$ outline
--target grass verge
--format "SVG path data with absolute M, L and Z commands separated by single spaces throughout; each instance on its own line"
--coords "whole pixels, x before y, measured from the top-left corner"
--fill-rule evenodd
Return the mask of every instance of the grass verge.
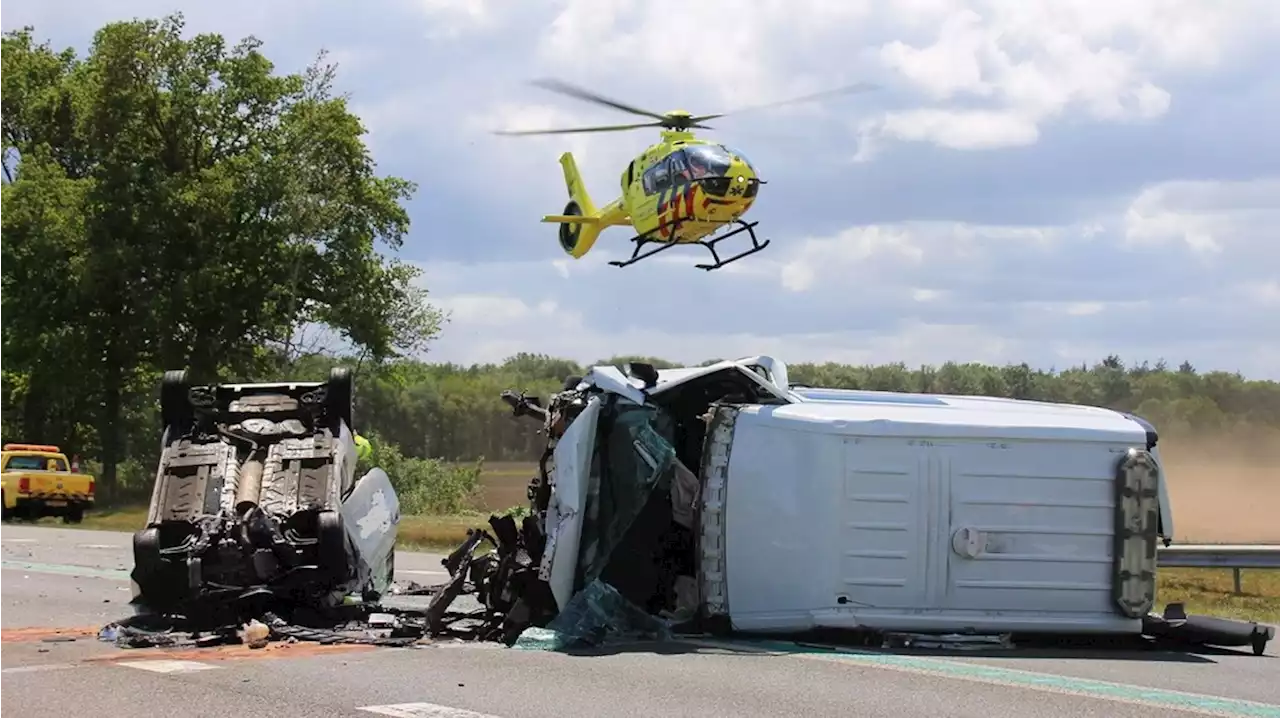
M 1231 569 L 1166 568 L 1160 570 L 1156 610 L 1161 612 L 1167 603 L 1184 602 L 1187 612 L 1243 619 L 1280 625 L 1280 570 L 1246 570 L 1242 572 L 1242 594 L 1233 594 L 1233 578 Z M 470 514 L 443 516 L 403 516 L 398 532 L 400 545 L 409 550 L 451 550 L 464 540 L 467 528 L 487 525 L 488 512 L 477 512 Z M 124 531 L 133 531 L 145 524 L 146 512 L 144 508 L 100 508 L 87 514 L 79 528 Z M 40 524 L 57 525 L 57 519 L 44 519 Z
M 1280 570 L 1242 570 L 1241 594 L 1233 595 L 1233 575 L 1230 569 L 1166 568 L 1159 571 L 1156 611 L 1162 611 L 1166 603 L 1183 602 L 1187 612 L 1248 620 L 1280 626 Z

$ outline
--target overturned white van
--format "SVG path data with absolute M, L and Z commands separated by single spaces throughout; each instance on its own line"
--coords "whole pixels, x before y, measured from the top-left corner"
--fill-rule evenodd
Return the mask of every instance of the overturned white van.
M 790 385 L 784 363 L 764 356 L 659 372 L 646 365 L 598 366 L 554 397 L 548 407 L 508 394 L 518 413 L 534 412 L 544 420 L 551 440 L 542 475 L 530 487 L 533 515 L 525 520 L 520 541 L 538 580 L 526 583 L 519 617 L 504 630 L 510 640 L 523 623 L 564 631 L 602 620 L 604 599 L 676 621 L 687 619 L 704 630 L 794 633 L 823 628 L 932 633 L 1139 634 L 1151 631 L 1158 541 L 1172 538 L 1172 516 L 1153 427 L 1139 418 L 1102 408 L 994 398 L 803 388 Z M 1273 629 L 1240 623 L 1212 643 L 1238 645 L 1270 639 Z M 487 595 L 511 593 L 503 586 L 487 586 Z

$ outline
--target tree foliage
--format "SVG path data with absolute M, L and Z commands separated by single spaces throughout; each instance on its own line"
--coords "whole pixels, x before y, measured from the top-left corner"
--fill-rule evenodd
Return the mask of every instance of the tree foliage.
M 833 388 L 994 396 L 1101 406 L 1137 413 L 1153 422 L 1164 436 L 1184 436 L 1195 433 L 1260 432 L 1280 441 L 1280 382 L 1249 380 L 1238 374 L 1221 372 L 1198 373 L 1188 365 L 1172 371 L 1162 363 L 1125 364 L 1114 355 L 1095 364 L 1058 371 L 1033 369 L 1025 364 L 998 366 L 970 363 L 910 368 L 905 365 L 853 366 L 833 363 L 788 365 L 791 382 Z M 482 457 L 489 461 L 535 460 L 545 442 L 531 422 L 511 419 L 509 409 L 497 397 L 504 388 L 521 389 L 544 396 L 560 389 L 566 375 L 582 375 L 587 368 L 556 357 L 521 354 L 497 364 L 469 366 L 398 361 L 358 378 L 359 421 L 414 456 L 469 460 Z M 326 359 L 314 358 L 313 375 L 319 376 Z M 618 364 L 618 357 L 593 363 Z
M 303 328 L 319 326 L 375 363 L 422 349 L 439 330 L 442 315 L 427 304 L 416 268 L 382 253 L 399 249 L 410 222 L 402 203 L 416 188 L 404 179 L 378 176 L 362 137 L 364 129 L 332 87 L 335 69 L 321 57 L 301 74 L 277 74 L 254 37 L 230 46 L 219 34 L 184 35 L 181 14 L 158 20 L 117 22 L 99 29 L 86 56 L 35 42 L 32 27 L 7 33 L 3 40 L 3 314 L 5 434 L 48 438 L 102 458 L 104 490 L 111 491 L 117 463 L 139 449 L 130 440 L 154 427 L 143 418 L 153 401 L 156 378 L 165 368 L 187 368 L 203 379 L 280 370 L 298 351 L 296 340 Z

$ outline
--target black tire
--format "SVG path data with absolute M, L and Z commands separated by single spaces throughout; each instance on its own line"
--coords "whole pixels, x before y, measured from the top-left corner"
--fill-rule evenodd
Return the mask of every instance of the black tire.
M 566 223 L 559 224 L 559 241 L 565 253 L 572 253 L 576 248 L 580 238 L 583 224 L 577 223 Z M 582 210 L 576 201 L 570 200 L 564 208 L 563 215 L 568 216 L 582 216 Z
M 84 510 L 81 508 L 74 508 L 69 510 L 63 515 L 62 519 L 64 524 L 79 524 L 83 521 Z
M 0 521 L 9 522 L 13 519 L 13 514 L 7 506 L 0 509 Z M 0 491 L 0 505 L 3 505 L 3 493 Z
M 165 372 L 161 385 L 161 412 L 162 428 L 172 428 L 171 437 L 175 439 L 187 430 L 194 418 L 194 409 L 189 398 L 190 383 L 187 370 L 171 370 Z
M 317 543 L 317 562 L 320 568 L 334 580 L 338 582 L 346 580 L 350 574 L 345 531 L 341 514 L 336 511 L 320 511 L 316 520 Z
M 158 528 L 152 527 L 136 531 L 133 535 L 132 543 L 134 562 L 134 568 L 130 577 L 138 584 L 140 594 L 139 598 L 143 603 L 157 600 L 156 592 L 163 574 L 160 551 L 160 534 Z
M 346 367 L 334 367 L 330 370 L 326 392 L 327 410 L 330 418 L 334 423 L 335 434 L 338 420 L 345 423 L 354 434 L 353 414 L 354 378 L 350 369 Z

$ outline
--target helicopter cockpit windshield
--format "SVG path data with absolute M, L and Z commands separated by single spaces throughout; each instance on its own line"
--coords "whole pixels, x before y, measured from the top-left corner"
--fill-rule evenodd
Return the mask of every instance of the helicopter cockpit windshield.
M 723 148 L 713 145 L 694 145 L 685 148 L 685 154 L 690 173 L 695 180 L 705 177 L 716 177 L 725 175 L 729 170 L 732 160 L 730 156 Z

